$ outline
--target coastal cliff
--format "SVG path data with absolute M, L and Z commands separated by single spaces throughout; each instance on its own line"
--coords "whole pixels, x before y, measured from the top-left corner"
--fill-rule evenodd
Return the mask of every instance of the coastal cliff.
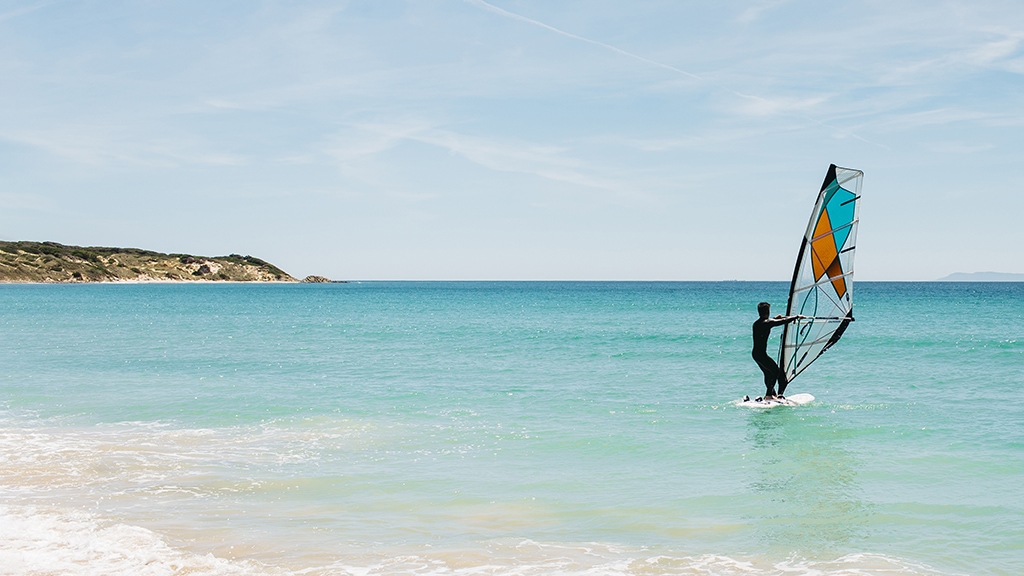
M 183 254 L 168 254 L 133 248 L 89 247 L 69 246 L 51 242 L 0 242 L 0 282 L 29 282 L 52 283 L 138 281 L 229 281 L 296 282 L 299 281 L 272 264 L 255 257 L 234 254 L 218 257 L 208 257 Z

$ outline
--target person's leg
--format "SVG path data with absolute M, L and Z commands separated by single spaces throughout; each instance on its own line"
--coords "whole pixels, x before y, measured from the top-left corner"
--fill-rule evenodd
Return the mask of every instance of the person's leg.
M 788 384 L 788 381 L 785 372 L 780 369 L 778 373 L 778 395 L 782 397 Z
M 775 397 L 775 387 L 776 383 L 779 379 L 779 369 L 774 360 L 767 356 L 754 358 L 764 374 L 764 380 L 766 388 L 765 398 Z

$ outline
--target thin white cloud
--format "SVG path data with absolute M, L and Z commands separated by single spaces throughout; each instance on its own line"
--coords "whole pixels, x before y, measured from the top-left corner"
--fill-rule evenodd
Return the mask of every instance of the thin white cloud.
M 172 136 L 165 130 L 156 138 L 150 130 L 118 126 L 111 124 L 74 124 L 56 127 L 6 130 L 0 133 L 0 139 L 39 150 L 45 153 L 79 165 L 103 168 L 113 167 L 164 168 L 193 164 L 219 166 L 238 166 L 250 163 L 250 159 L 241 154 L 212 149 L 209 144 L 193 136 L 185 135 Z
M 975 111 L 952 108 L 942 108 L 897 114 L 892 114 L 878 120 L 876 129 L 880 131 L 906 131 L 926 126 L 933 126 L 944 125 L 961 122 L 978 121 L 991 118 L 991 114 Z
M 247 159 L 242 155 L 226 153 L 207 153 L 207 154 L 193 156 L 189 159 L 194 163 L 217 166 L 242 166 L 249 163 Z
M 783 97 L 770 99 L 766 98 L 759 98 L 755 100 L 749 100 L 740 105 L 739 109 L 743 111 L 743 113 L 754 116 L 767 116 L 781 114 L 786 114 L 808 109 L 827 101 L 829 99 L 824 96 L 816 96 L 803 98 Z
M 493 139 L 468 136 L 450 131 L 436 130 L 414 136 L 416 140 L 443 148 L 459 155 L 476 164 L 492 170 L 530 174 L 549 180 L 578 186 L 615 192 L 625 192 L 623 184 L 606 178 L 598 177 L 583 170 L 583 162 L 564 155 L 565 149 L 548 145 L 534 145 L 518 142 L 501 143 Z
M 860 66 L 865 81 L 879 87 L 896 88 L 916 87 L 928 90 L 929 95 L 939 96 L 946 86 L 964 81 L 965 75 L 977 73 L 979 68 L 1004 70 L 1020 74 L 1021 47 L 1024 42 L 1024 32 L 976 28 L 966 25 L 954 33 L 938 34 L 926 42 L 933 45 L 927 50 L 918 49 L 914 57 L 902 57 L 895 55 L 887 60 L 865 56 L 866 64 Z M 899 53 L 907 42 L 899 42 L 883 38 L 871 37 L 864 43 L 879 50 Z M 919 43 L 925 44 L 923 37 Z
M 109 126 L 85 125 L 71 125 L 59 127 L 5 130 L 0 135 L 0 139 L 37 149 L 49 154 L 81 164 L 90 165 L 99 165 L 112 162 L 133 160 L 133 155 L 124 152 L 126 138 L 120 134 L 118 129 Z
M 1000 62 L 1017 53 L 1024 38 L 1024 33 L 1015 31 L 1000 33 L 1001 38 L 974 46 L 965 51 L 961 57 L 965 61 L 977 66 L 998 66 Z
M 736 20 L 743 24 L 749 24 L 762 18 L 765 13 L 791 2 L 791 0 L 771 0 L 767 1 L 760 1 L 742 11 Z
M 461 134 L 429 122 L 410 120 L 405 122 L 383 123 L 365 123 L 346 126 L 331 139 L 324 149 L 324 153 L 335 160 L 349 176 L 359 175 L 364 182 L 377 181 L 362 168 L 376 156 L 392 149 L 404 142 L 416 142 L 443 149 L 489 170 L 532 175 L 549 181 L 612 193 L 615 196 L 642 196 L 631 182 L 600 174 L 585 162 L 570 155 L 567 147 Z
M 969 144 L 961 142 L 931 142 L 926 145 L 927 149 L 937 153 L 956 154 L 971 154 L 989 151 L 996 147 L 992 144 L 987 143 L 983 144 Z
M 0 22 L 2 22 L 30 13 L 56 3 L 57 2 L 43 2 L 37 4 L 10 11 L 5 13 L 0 13 Z
M 212 98 L 205 101 L 206 106 L 220 110 L 258 110 L 262 108 L 256 106 L 250 106 L 234 101 L 218 98 Z
M 374 156 L 391 149 L 400 144 L 402 141 L 416 139 L 419 134 L 434 128 L 434 124 L 418 120 L 396 121 L 385 123 L 359 123 L 346 125 L 336 132 L 323 151 L 342 165 L 353 164 L 367 157 Z

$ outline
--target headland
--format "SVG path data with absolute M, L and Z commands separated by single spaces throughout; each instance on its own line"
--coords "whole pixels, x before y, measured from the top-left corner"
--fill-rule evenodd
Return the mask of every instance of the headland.
M 210 257 L 187 254 L 168 254 L 135 248 L 69 246 L 53 242 L 32 242 L 28 241 L 8 242 L 0 241 L 0 283 L 51 283 L 193 281 L 274 282 L 295 282 L 299 281 L 276 266 L 259 258 L 247 255 L 231 254 L 226 256 Z

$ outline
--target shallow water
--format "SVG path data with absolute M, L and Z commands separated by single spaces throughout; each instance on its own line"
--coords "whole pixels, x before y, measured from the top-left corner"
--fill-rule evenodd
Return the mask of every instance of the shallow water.
M 1024 284 L 861 283 L 857 287 L 856 320 L 842 340 L 789 387 L 818 398 L 809 406 L 758 411 L 734 406 L 740 396 L 764 391 L 750 353 L 750 326 L 760 299 L 784 309 L 786 283 L 380 283 L 318 285 L 0 285 L 0 350 L 0 573 L 271 574 L 1015 574 L 1024 573 L 1024 396 Z

